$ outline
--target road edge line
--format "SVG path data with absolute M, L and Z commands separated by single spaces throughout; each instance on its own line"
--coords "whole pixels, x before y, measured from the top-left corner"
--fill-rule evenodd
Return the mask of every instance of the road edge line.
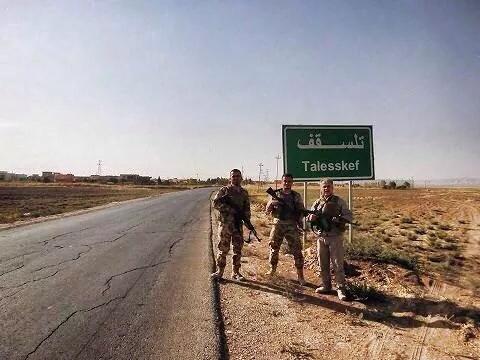
M 220 290 L 218 281 L 211 279 L 212 289 L 212 303 L 214 315 L 215 329 L 217 341 L 217 354 L 219 360 L 229 360 L 229 353 L 225 329 L 225 326 L 221 307 Z M 211 255 L 210 258 L 210 265 L 211 273 L 216 272 L 216 265 L 214 248 L 213 241 L 213 232 L 212 209 L 212 204 L 211 200 L 213 193 L 212 191 L 209 200 L 209 212 L 210 218 L 209 241 L 209 246 Z

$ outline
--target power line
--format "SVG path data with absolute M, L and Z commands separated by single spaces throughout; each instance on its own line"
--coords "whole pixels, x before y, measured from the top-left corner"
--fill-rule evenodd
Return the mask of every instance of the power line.
M 260 189 L 261 179 L 261 177 L 263 164 L 261 163 L 259 163 L 258 166 L 259 166 L 259 170 L 258 183 L 260 185 L 258 185 Z
M 278 172 L 278 165 L 280 158 L 281 160 L 280 154 L 279 154 L 275 157 L 276 161 L 276 170 L 275 185 L 276 190 L 277 188 Z

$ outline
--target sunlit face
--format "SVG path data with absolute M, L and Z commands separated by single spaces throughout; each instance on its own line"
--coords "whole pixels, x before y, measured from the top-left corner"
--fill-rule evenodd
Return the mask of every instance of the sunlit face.
M 282 185 L 284 190 L 291 190 L 293 183 L 293 178 L 289 177 L 283 177 L 282 180 Z
M 232 184 L 236 186 L 240 186 L 242 180 L 242 176 L 240 172 L 231 172 L 230 175 L 230 180 L 231 184 Z
M 333 185 L 329 183 L 322 183 L 321 188 L 322 195 L 325 197 L 328 197 L 333 194 Z

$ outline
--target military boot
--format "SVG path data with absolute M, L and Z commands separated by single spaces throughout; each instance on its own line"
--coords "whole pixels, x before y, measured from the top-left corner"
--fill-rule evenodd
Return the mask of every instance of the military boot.
M 222 279 L 224 272 L 224 268 L 218 267 L 216 272 L 212 273 L 210 276 L 211 278 L 215 280 L 219 280 Z
M 346 290 L 344 287 L 339 287 L 337 290 L 337 295 L 339 299 L 339 300 L 344 301 L 348 300 L 347 299 L 347 295 Z
M 278 265 L 271 265 L 270 268 L 270 270 L 265 273 L 265 275 L 270 276 L 274 276 L 276 274 L 277 266 Z
M 332 289 L 331 285 L 322 285 L 314 290 L 316 291 L 314 292 L 321 294 L 327 294 L 331 292 L 332 290 Z
M 235 267 L 234 269 L 233 267 L 233 271 L 232 278 L 234 280 L 241 281 L 245 281 L 245 280 L 244 276 L 239 272 L 240 268 Z
M 304 278 L 303 269 L 304 268 L 299 268 L 301 269 L 297 269 L 297 275 L 299 284 L 303 286 L 304 284 L 305 286 L 306 282 Z

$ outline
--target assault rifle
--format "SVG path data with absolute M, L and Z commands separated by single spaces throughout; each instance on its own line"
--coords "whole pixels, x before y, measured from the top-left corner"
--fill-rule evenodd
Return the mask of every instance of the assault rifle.
M 302 216 L 307 216 L 305 215 L 311 214 L 315 215 L 317 219 L 314 221 L 310 221 L 310 226 L 312 231 L 316 234 L 323 232 L 321 231 L 327 232 L 331 231 L 334 225 L 338 225 L 344 223 L 349 223 L 353 225 L 358 225 L 353 223 L 342 217 L 337 217 L 337 220 L 334 220 L 333 217 L 328 216 L 322 213 L 321 209 L 316 210 L 316 211 L 304 209 L 295 209 L 288 203 L 277 195 L 275 190 L 269 187 L 266 192 L 274 199 L 276 200 L 284 206 L 286 206 L 291 210 L 298 213 L 301 213 Z
M 249 219 L 245 215 L 245 214 L 236 203 L 234 203 L 230 196 L 227 194 L 222 196 L 218 200 L 220 203 L 225 204 L 232 208 L 234 211 L 234 216 L 235 226 L 240 232 L 242 224 L 242 222 L 249 231 L 248 242 L 246 239 L 245 242 L 250 243 L 252 234 L 260 243 L 261 239 L 258 236 L 256 231 L 253 225 Z

